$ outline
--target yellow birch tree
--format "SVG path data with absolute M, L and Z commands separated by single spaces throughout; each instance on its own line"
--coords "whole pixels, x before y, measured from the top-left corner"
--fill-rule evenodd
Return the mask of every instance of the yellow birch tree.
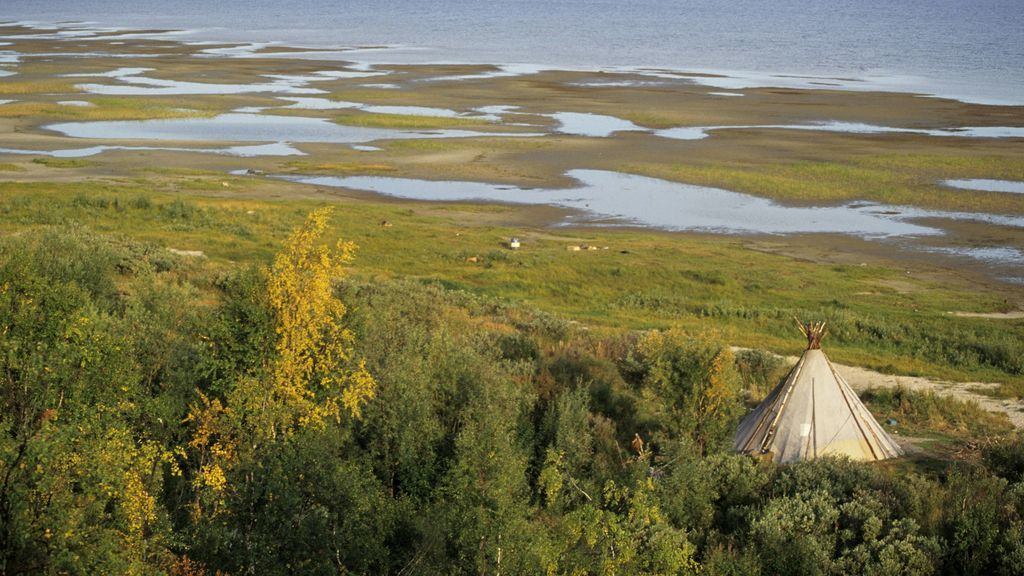
M 355 248 L 354 243 L 339 241 L 333 251 L 321 243 L 331 212 L 330 207 L 312 211 L 303 225 L 291 235 L 284 250 L 276 256 L 268 278 L 269 301 L 277 320 L 277 357 L 272 376 L 272 396 L 294 420 L 284 426 L 322 426 L 328 418 L 340 419 L 342 411 L 355 418 L 360 417 L 362 406 L 375 396 L 376 383 L 361 360 L 353 365 L 353 334 L 341 324 L 346 311 L 344 303 L 335 296 L 335 281 L 344 274 L 343 265 L 351 262 Z
M 324 426 L 330 420 L 340 421 L 343 414 L 359 419 L 363 406 L 375 396 L 376 384 L 363 362 L 353 358 L 354 335 L 341 324 L 347 308 L 335 295 L 335 281 L 344 274 L 343 266 L 351 261 L 356 246 L 350 242 L 340 242 L 332 249 L 321 242 L 332 211 L 328 208 L 312 211 L 302 226 L 293 233 L 265 275 L 268 301 L 275 318 L 276 349 L 265 376 L 240 375 L 223 403 L 199 393 L 199 402 L 193 403 L 187 418 L 195 427 L 189 445 L 197 468 L 193 482 L 197 494 L 192 515 L 197 519 L 205 513 L 215 515 L 224 502 L 224 492 L 230 488 L 228 476 L 237 463 L 246 457 L 241 451 L 252 454 L 268 442 L 287 437 L 298 428 Z

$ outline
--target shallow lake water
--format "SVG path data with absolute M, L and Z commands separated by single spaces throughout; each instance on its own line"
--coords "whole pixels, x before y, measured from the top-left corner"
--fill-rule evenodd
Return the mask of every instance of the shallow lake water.
M 943 184 L 950 187 L 971 190 L 1014 193 L 1024 193 L 1024 182 L 992 179 L 955 179 L 943 181 Z
M 1024 263 L 1024 252 L 1018 249 L 1012 247 L 994 246 L 987 246 L 983 247 L 933 247 L 928 250 L 947 254 L 966 255 L 979 260 L 996 263 L 1007 263 L 1011 262 Z
M 44 127 L 71 137 L 110 140 L 142 140 L 228 142 L 260 142 L 345 143 L 350 144 L 395 139 L 497 137 L 530 137 L 543 135 L 534 133 L 492 133 L 463 130 L 401 130 L 340 125 L 322 118 L 229 113 L 210 118 L 191 118 L 164 120 L 73 122 L 52 124 Z
M 359 107 L 359 103 L 329 100 L 328 98 L 312 97 L 279 97 L 278 99 L 292 103 L 282 108 L 313 110 L 327 110 L 350 109 Z M 268 107 L 264 107 L 259 109 L 264 111 Z
M 634 66 L 731 71 L 747 83 L 775 84 L 806 79 L 808 84 L 843 82 L 844 89 L 891 84 L 895 77 L 904 91 L 951 94 L 1021 103 L 1024 87 L 1020 64 L 1024 59 L 1024 13 L 1018 0 L 859 0 L 855 2 L 827 2 L 820 0 L 735 0 L 725 9 L 697 0 L 589 0 L 480 2 L 473 0 L 411 1 L 249 0 L 241 11 L 236 3 L 204 0 L 179 0 L 170 10 L 163 0 L 136 0 L 129 3 L 98 0 L 3 0 L 0 18 L 57 21 L 74 19 L 98 22 L 92 26 L 180 28 L 194 33 L 187 39 L 261 43 L 272 50 L 275 41 L 290 45 L 336 49 L 348 46 L 392 46 L 403 50 L 381 53 L 380 60 L 415 62 L 539 63 L 556 68 Z M 89 32 L 52 30 L 25 31 L 62 38 Z
M 151 78 L 138 75 L 112 77 L 131 84 L 98 84 L 88 83 L 75 85 L 80 89 L 91 94 L 131 96 L 201 95 L 268 93 L 287 94 L 324 94 L 324 90 L 306 87 L 306 83 L 279 79 L 272 82 L 245 84 L 224 84 L 201 82 L 191 82 Z
M 480 114 L 475 116 L 448 109 L 418 106 L 378 105 L 338 101 L 308 95 L 325 94 L 324 90 L 312 87 L 311 83 L 333 79 L 381 75 L 388 73 L 373 70 L 369 65 L 336 70 L 326 70 L 304 75 L 266 75 L 270 82 L 243 84 L 224 84 L 161 79 L 144 76 L 153 68 L 124 67 L 104 72 L 70 74 L 65 76 L 89 78 L 108 78 L 119 82 L 115 84 L 86 83 L 78 85 L 83 91 L 106 95 L 178 95 L 266 93 L 292 96 L 279 96 L 290 103 L 283 108 L 318 110 L 355 109 L 370 113 L 448 117 L 471 117 L 490 122 L 501 122 L 500 114 L 513 114 L 511 107 L 497 106 L 479 108 Z M 564 111 L 545 115 L 559 122 L 555 132 L 586 137 L 607 137 L 617 132 L 628 131 L 646 132 L 665 138 L 684 140 L 698 140 L 706 138 L 714 131 L 733 129 L 777 129 L 833 132 L 855 134 L 916 134 L 940 137 L 1002 138 L 1024 138 L 1024 127 L 972 127 L 941 129 L 917 129 L 882 126 L 851 122 L 827 121 L 805 124 L 694 126 L 652 130 L 618 117 L 598 114 Z M 537 73 L 546 68 L 526 65 L 503 65 L 492 71 L 429 79 L 433 81 L 457 79 L 462 80 Z M 270 108 L 266 107 L 243 107 L 234 112 L 255 116 Z M 674 73 L 648 71 L 649 75 L 677 77 Z M 299 141 L 352 142 L 348 137 L 338 140 L 294 140 Z M 724 96 L 743 96 L 732 92 L 713 93 Z M 225 136 L 221 140 L 238 139 Z
M 623 131 L 648 131 L 648 129 L 638 126 L 630 121 L 611 116 L 588 113 L 560 112 L 550 116 L 560 123 L 556 131 L 566 134 L 593 137 L 607 137 L 616 132 Z
M 318 71 L 310 74 L 300 75 L 287 75 L 273 74 L 263 75 L 271 81 L 245 84 L 227 84 L 211 82 L 191 82 L 147 77 L 143 75 L 154 68 L 123 67 L 108 71 L 66 74 L 65 77 L 82 78 L 107 78 L 115 80 L 120 84 L 97 84 L 91 83 L 81 84 L 77 87 L 87 92 L 108 95 L 135 95 L 142 96 L 226 94 L 273 93 L 282 94 L 324 94 L 324 90 L 308 87 L 311 83 L 350 78 L 362 78 L 386 75 L 389 72 L 346 69 Z
M 776 234 L 831 233 L 899 243 L 901 249 L 942 254 L 952 257 L 969 259 L 993 267 L 994 273 L 1006 281 L 1017 282 L 1024 254 L 1014 247 L 953 247 L 937 245 L 944 236 L 943 221 L 970 220 L 1001 226 L 1024 228 L 1024 217 L 933 210 L 861 202 L 827 206 L 792 206 L 753 196 L 721 189 L 677 183 L 653 178 L 607 171 L 578 169 L 565 173 L 580 184 L 568 189 L 545 189 L 462 181 L 434 181 L 372 176 L 333 177 L 327 176 L 281 177 L 290 180 L 314 185 L 349 188 L 403 198 L 430 201 L 480 201 L 519 204 L 555 205 L 579 211 L 564 220 L 565 225 L 636 226 L 676 231 L 690 231 L 731 234 Z
M 1024 251 L 1016 248 L 1003 246 L 925 246 L 918 248 L 925 252 L 934 253 L 960 258 L 968 258 L 991 266 L 995 276 L 1004 281 L 1015 284 L 1024 284 Z
M 454 110 L 443 108 L 419 106 L 385 105 L 376 105 L 345 101 L 336 101 L 325 98 L 309 97 L 280 97 L 279 99 L 293 103 L 282 108 L 291 109 L 322 110 L 354 109 L 369 113 L 446 118 L 454 118 L 463 117 L 495 122 L 500 121 L 500 117 L 490 114 L 473 115 L 460 113 Z
M 47 156 L 57 158 L 79 158 L 93 156 L 109 151 L 159 151 L 188 152 L 227 155 L 241 157 L 276 156 L 293 156 L 306 155 L 303 152 L 283 142 L 269 144 L 238 146 L 219 148 L 152 147 L 146 146 L 113 146 L 105 145 L 71 149 L 39 150 L 0 148 L 0 154 Z
M 657 136 L 674 139 L 687 140 L 696 140 L 707 138 L 713 131 L 736 129 L 775 129 L 830 132 L 867 135 L 884 134 L 914 134 L 941 137 L 986 138 L 1024 138 L 1024 127 L 969 127 L 942 129 L 915 129 L 881 126 L 862 123 L 831 121 L 823 121 L 809 124 L 745 125 L 733 125 L 694 127 L 681 127 L 658 130 L 653 132 Z
M 579 182 L 578 186 L 566 189 L 525 188 L 479 182 L 453 181 L 433 181 L 371 176 L 333 177 L 303 177 L 294 179 L 309 184 L 343 187 L 411 199 L 441 201 L 490 201 L 494 202 L 555 205 L 579 210 L 587 214 L 584 221 L 614 221 L 619 224 L 655 227 L 659 229 L 759 234 L 838 233 L 873 238 L 895 236 L 924 236 L 942 234 L 941 229 L 912 221 L 925 218 L 976 219 L 1002 224 L 1024 227 L 1024 218 L 995 216 L 984 214 L 954 213 L 863 203 L 834 206 L 788 206 L 766 199 L 721 189 L 677 183 L 653 178 L 599 170 L 571 170 L 566 174 Z
M 523 76 L 536 74 L 553 69 L 551 66 L 543 66 L 531 64 L 500 64 L 495 66 L 493 70 L 464 74 L 430 77 L 419 80 L 421 82 L 443 82 L 466 81 Z

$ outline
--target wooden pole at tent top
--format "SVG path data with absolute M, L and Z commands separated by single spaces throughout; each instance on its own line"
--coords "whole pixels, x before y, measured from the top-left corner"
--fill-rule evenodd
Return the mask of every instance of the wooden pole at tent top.
M 801 332 L 808 339 L 807 349 L 820 349 L 821 345 L 821 341 L 827 333 L 826 322 L 823 321 L 814 323 L 810 322 L 804 323 L 794 317 Z

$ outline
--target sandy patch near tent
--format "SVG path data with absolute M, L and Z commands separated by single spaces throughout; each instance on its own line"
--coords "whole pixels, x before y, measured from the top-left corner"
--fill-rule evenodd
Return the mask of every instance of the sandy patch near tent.
M 1019 319 L 1024 318 L 1024 311 L 1011 311 L 1013 312 L 995 313 L 983 313 L 961 312 L 950 312 L 949 314 L 959 317 L 985 318 L 992 319 Z
M 845 365 L 833 362 L 832 365 L 857 393 L 872 388 L 892 388 L 901 387 L 916 391 L 930 391 L 941 397 L 951 397 L 963 401 L 975 402 L 986 411 L 1006 414 L 1010 422 L 1018 429 L 1024 429 L 1024 400 L 1018 399 L 997 398 L 986 395 L 983 391 L 999 388 L 999 383 L 963 382 L 951 382 L 914 376 L 901 376 L 885 374 L 865 368 Z M 784 361 L 791 367 L 800 359 L 796 356 L 784 356 Z M 745 349 L 734 347 L 736 351 Z

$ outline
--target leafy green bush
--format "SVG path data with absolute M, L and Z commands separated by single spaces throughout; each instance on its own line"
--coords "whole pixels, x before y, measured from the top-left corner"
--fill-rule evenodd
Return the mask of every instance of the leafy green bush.
M 94 163 L 87 160 L 75 158 L 63 158 L 41 157 L 32 159 L 32 163 L 54 168 L 78 168 L 90 166 Z
M 741 350 L 736 353 L 735 364 L 747 393 L 749 401 L 758 402 L 775 386 L 783 374 L 784 364 L 782 358 L 769 352 L 760 350 Z
M 1008 437 L 985 448 L 983 452 L 985 463 L 994 474 L 1007 480 L 1012 483 L 1019 483 L 1024 482 L 1024 435 L 1018 433 L 1014 436 Z
M 960 436 L 978 437 L 1005 433 L 1013 429 L 1006 417 L 984 410 L 975 402 L 962 401 L 955 398 L 939 396 L 932 391 L 914 391 L 901 387 L 894 388 L 877 388 L 864 391 L 860 397 L 879 420 L 895 419 L 899 428 L 910 433 L 915 433 L 925 430 L 937 431 Z
M 161 247 L 64 224 L 0 238 L 0 497 L 0 573 L 423 573 L 996 574 L 1019 574 L 1024 563 L 1024 451 L 1019 435 L 987 441 L 975 466 L 942 461 L 922 471 L 913 460 L 871 465 L 833 458 L 781 466 L 725 451 L 740 404 L 741 384 L 767 387 L 784 370 L 773 355 L 742 351 L 736 360 L 715 334 L 678 330 L 646 333 L 589 330 L 550 314 L 481 294 L 417 281 L 341 282 L 334 288 L 349 308 L 343 324 L 354 337 L 352 357 L 363 359 L 378 385 L 360 418 L 327 418 L 288 434 L 244 435 L 276 409 L 262 385 L 277 360 L 278 329 L 264 271 L 177 257 Z M 898 389 L 869 391 L 864 398 L 877 415 L 896 417 L 901 428 L 971 437 L 1002 435 L 1009 427 L 978 407 L 927 394 Z M 62 205 L 67 210 L 151 209 L 165 222 L 221 227 L 202 207 L 188 203 L 140 204 L 101 194 Z M 915 330 L 865 323 L 865 332 L 910 346 Z M 837 305 L 834 316 L 845 331 L 858 321 Z M 709 307 L 728 314 L 765 314 L 721 303 Z M 217 458 L 232 460 L 229 469 L 212 468 Z

